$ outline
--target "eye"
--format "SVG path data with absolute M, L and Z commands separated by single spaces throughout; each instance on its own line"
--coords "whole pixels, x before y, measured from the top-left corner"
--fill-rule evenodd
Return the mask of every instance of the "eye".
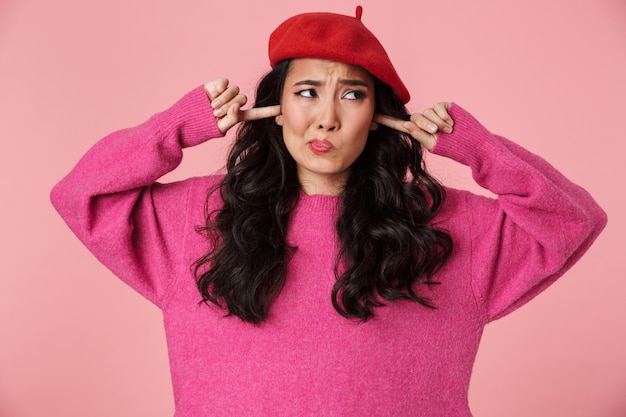
M 351 100 L 358 100 L 362 99 L 366 97 L 366 93 L 362 91 L 358 90 L 351 90 L 346 92 L 342 97 Z
M 308 98 L 313 98 L 317 97 L 317 93 L 315 89 L 305 89 L 297 92 L 296 95 L 297 95 Z

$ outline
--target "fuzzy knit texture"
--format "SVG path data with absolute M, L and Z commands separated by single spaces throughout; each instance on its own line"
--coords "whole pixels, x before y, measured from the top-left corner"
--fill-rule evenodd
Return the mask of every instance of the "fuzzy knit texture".
M 269 320 L 257 326 L 224 315 L 224 311 L 201 303 L 190 265 L 208 251 L 207 242 L 194 228 L 204 223 L 204 208 L 207 191 L 220 180 L 219 176 L 198 177 L 167 185 L 155 182 L 178 165 L 182 158 L 182 149 L 221 136 L 203 88 L 198 87 L 168 109 L 136 127 L 115 132 L 96 143 L 51 193 L 53 205 L 89 250 L 116 275 L 162 310 L 169 354 L 177 417 L 224 416 L 375 416 L 469 417 L 468 388 L 472 369 L 484 326 L 523 305 L 551 284 L 582 256 L 606 224 L 606 216 L 586 191 L 566 179 L 548 163 L 506 139 L 490 133 L 460 106 L 453 104 L 449 111 L 455 122 L 453 134 L 441 134 L 433 151 L 470 167 L 476 182 L 498 196 L 493 199 L 447 188 L 447 200 L 435 222 L 450 232 L 456 248 L 448 262 L 434 278 L 442 283 L 426 293 L 438 308 L 433 310 L 408 301 L 391 302 L 375 310 L 376 316 L 365 324 L 343 318 L 331 307 L 331 292 L 335 280 L 333 268 L 338 248 L 335 228 L 340 202 L 335 196 L 301 194 L 290 224 L 287 241 L 298 249 L 289 265 L 286 284 L 270 311 Z M 218 196 L 209 200 L 211 208 L 221 205 Z

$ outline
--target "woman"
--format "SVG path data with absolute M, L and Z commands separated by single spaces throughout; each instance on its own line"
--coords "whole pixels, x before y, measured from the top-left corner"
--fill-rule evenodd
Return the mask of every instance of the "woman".
M 458 104 L 440 103 L 420 114 L 408 115 L 404 106 L 411 98 L 379 42 L 360 22 L 360 7 L 355 18 L 327 13 L 310 13 L 292 17 L 279 26 L 270 37 L 269 53 L 272 70 L 259 84 L 254 109 L 241 110 L 247 99 L 224 78 L 191 91 L 171 108 L 136 127 L 116 132 L 99 141 L 52 191 L 52 202 L 74 232 L 104 264 L 163 311 L 178 416 L 270 415 L 274 416 L 315 415 L 471 416 L 467 401 L 469 378 L 484 325 L 523 305 L 557 279 L 580 258 L 606 224 L 605 214 L 585 191 L 573 184 L 543 160 L 507 140 L 489 132 Z M 221 136 L 236 125 L 240 127 L 227 164 L 227 175 L 194 178 L 168 185 L 154 182 L 181 162 L 182 149 Z M 442 187 L 423 169 L 421 147 L 469 166 L 477 182 L 497 195 L 496 200 Z

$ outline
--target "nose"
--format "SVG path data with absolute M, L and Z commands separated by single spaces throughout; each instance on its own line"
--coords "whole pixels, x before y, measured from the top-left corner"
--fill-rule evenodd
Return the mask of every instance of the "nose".
M 320 112 L 318 118 L 318 129 L 325 131 L 334 131 L 340 129 L 340 119 L 337 110 L 336 104 L 334 100 L 330 99 L 331 100 L 326 100 L 322 103 L 320 103 Z

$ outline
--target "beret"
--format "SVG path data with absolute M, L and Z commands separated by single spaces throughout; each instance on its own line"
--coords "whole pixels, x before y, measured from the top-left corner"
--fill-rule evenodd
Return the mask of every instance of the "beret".
M 275 29 L 270 36 L 268 49 L 271 68 L 284 59 L 303 58 L 316 58 L 332 60 L 360 66 L 382 81 L 390 85 L 404 105 L 410 100 L 410 95 L 393 66 L 386 52 L 381 44 L 371 31 L 367 29 L 361 21 L 362 7 L 357 5 L 356 17 L 323 12 L 298 14 L 286 20 Z

